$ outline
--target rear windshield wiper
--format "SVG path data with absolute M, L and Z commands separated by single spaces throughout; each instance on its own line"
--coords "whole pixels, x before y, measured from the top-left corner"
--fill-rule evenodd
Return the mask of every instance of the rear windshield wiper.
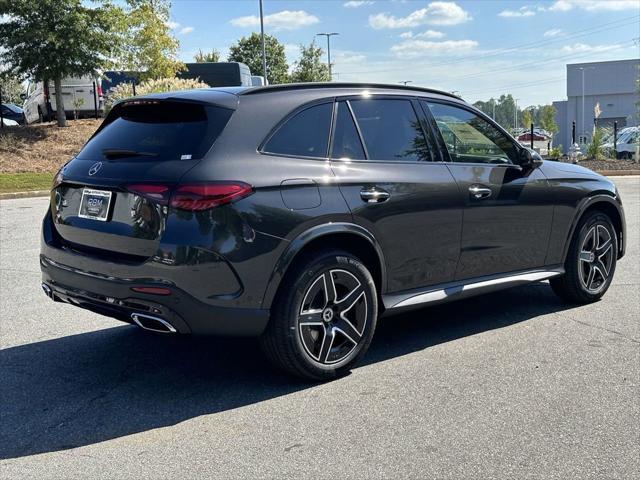
M 141 156 L 148 157 L 157 157 L 158 155 L 157 153 L 149 152 L 138 151 L 125 149 L 103 149 L 102 154 L 107 158 L 139 157 Z

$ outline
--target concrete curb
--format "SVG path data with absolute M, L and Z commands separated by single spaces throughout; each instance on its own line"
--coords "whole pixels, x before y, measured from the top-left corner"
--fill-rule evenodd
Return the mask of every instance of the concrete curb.
M 640 170 L 605 170 L 601 171 L 597 171 L 595 172 L 605 176 L 636 176 L 640 175 Z
M 0 200 L 11 199 L 25 198 L 38 197 L 45 197 L 49 196 L 50 192 L 49 190 L 39 190 L 35 191 L 24 191 L 20 192 L 0 193 Z
M 49 196 L 50 192 L 49 190 L 39 190 L 37 191 L 29 191 L 5 193 L 0 193 L 0 200 L 13 199 L 37 197 L 45 197 Z M 606 171 L 595 171 L 602 175 L 613 177 L 618 176 L 640 176 L 640 170 L 610 170 Z

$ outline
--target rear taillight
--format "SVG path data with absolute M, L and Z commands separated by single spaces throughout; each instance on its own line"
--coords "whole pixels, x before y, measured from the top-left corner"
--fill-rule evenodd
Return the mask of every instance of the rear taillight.
M 215 182 L 217 183 L 179 185 L 174 188 L 168 185 L 148 184 L 138 184 L 126 186 L 128 191 L 162 205 L 168 205 L 177 209 L 191 211 L 201 211 L 227 204 L 249 195 L 254 191 L 251 186 L 242 182 Z
M 171 187 L 167 185 L 149 184 L 134 184 L 127 187 L 128 191 L 142 197 L 162 205 L 167 205 L 169 202 L 169 196 L 171 191 Z
M 97 95 L 98 97 L 102 97 L 103 96 L 103 92 L 100 84 L 97 84 L 96 91 L 97 91 Z
M 183 210 L 196 211 L 206 210 L 212 208 L 223 205 L 247 196 L 251 194 L 253 190 L 251 186 L 245 183 L 239 182 L 226 182 L 222 183 L 179 185 L 171 194 L 170 205 L 174 208 Z

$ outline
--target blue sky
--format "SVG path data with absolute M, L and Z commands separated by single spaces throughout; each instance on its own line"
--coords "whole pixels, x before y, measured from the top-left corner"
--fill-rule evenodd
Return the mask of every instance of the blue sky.
M 296 1 L 264 0 L 266 32 L 275 36 L 285 45 L 288 59 L 291 63 L 297 59 L 299 43 L 309 44 L 317 32 L 340 32 L 339 36 L 332 38 L 332 59 L 336 80 L 345 81 L 397 82 L 411 80 L 414 84 L 459 92 L 467 100 L 487 99 L 502 93 L 513 93 L 521 105 L 541 104 L 565 98 L 566 63 L 640 58 L 640 0 L 467 0 L 445 1 L 403 0 L 350 1 L 344 0 L 312 0 Z M 181 44 L 180 59 L 191 62 L 198 49 L 209 50 L 215 47 L 225 56 L 229 46 L 239 38 L 258 30 L 259 0 L 173 0 L 170 25 Z M 326 42 L 323 37 L 317 40 L 324 47 Z

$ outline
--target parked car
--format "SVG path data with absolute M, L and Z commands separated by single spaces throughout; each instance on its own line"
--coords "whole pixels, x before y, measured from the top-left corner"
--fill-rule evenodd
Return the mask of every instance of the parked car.
M 177 73 L 178 78 L 191 79 L 197 79 L 204 83 L 213 87 L 234 86 L 252 86 L 252 78 L 250 70 L 246 64 L 238 62 L 204 62 L 200 63 L 185 63 L 186 69 Z
M 42 287 L 48 297 L 166 334 L 205 334 L 259 336 L 266 356 L 289 373 L 312 379 L 331 379 L 348 371 L 367 351 L 380 316 L 547 279 L 558 296 L 572 303 L 595 302 L 609 289 L 618 261 L 625 254 L 625 222 L 621 199 L 612 181 L 578 165 L 542 161 L 483 113 L 453 95 L 436 90 L 392 85 L 326 83 L 207 89 L 149 95 L 117 103 L 85 147 L 55 176 L 50 203 L 43 222 L 41 249 Z
M 12 120 L 19 124 L 25 124 L 25 118 L 24 111 L 19 106 L 9 103 L 4 103 L 1 105 L 2 113 L 2 118 Z
M 11 127 L 19 125 L 17 121 L 6 118 L 2 118 L 2 124 L 5 126 L 11 126 Z
M 62 94 L 65 113 L 68 118 L 73 118 L 75 111 L 79 117 L 89 117 L 95 115 L 95 102 L 97 102 L 98 114 L 102 115 L 104 111 L 103 99 L 100 79 L 88 76 L 79 78 L 66 78 L 62 80 Z M 24 101 L 23 107 L 27 123 L 33 123 L 39 121 L 49 121 L 55 118 L 56 110 L 55 90 L 53 81 L 47 83 L 41 82 L 29 82 L 27 89 L 27 93 L 23 95 Z M 75 100 L 77 108 L 73 106 Z M 94 81 L 96 87 L 94 92 Z
M 640 143 L 640 127 L 627 127 L 621 131 L 616 144 L 616 150 L 615 155 L 617 159 L 625 159 L 629 160 L 633 159 L 636 154 L 638 144 Z M 602 149 L 613 152 L 614 146 L 612 137 L 607 142 L 602 145 Z

